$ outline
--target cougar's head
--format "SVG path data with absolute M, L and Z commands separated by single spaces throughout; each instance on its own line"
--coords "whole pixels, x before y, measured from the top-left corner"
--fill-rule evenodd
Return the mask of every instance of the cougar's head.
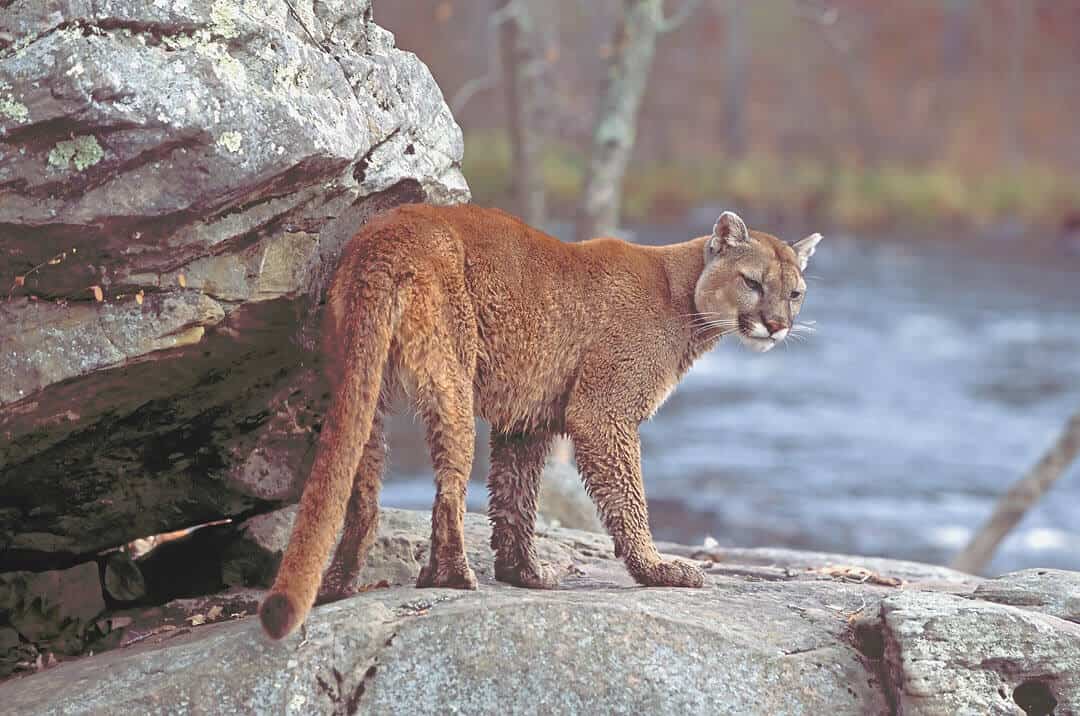
M 803 272 L 822 237 L 816 233 L 790 245 L 768 234 L 748 230 L 742 219 L 733 212 L 726 211 L 721 214 L 705 244 L 705 265 L 695 287 L 695 303 L 700 325 L 709 326 L 723 334 L 736 333 L 744 345 L 760 353 L 769 350 L 789 336 L 797 327 L 795 321 L 803 304 L 806 288 Z

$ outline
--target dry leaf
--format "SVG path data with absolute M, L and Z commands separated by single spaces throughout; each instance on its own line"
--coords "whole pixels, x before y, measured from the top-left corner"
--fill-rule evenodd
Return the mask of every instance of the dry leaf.
M 14 281 L 15 285 L 19 287 L 24 286 L 25 282 L 25 276 L 16 276 Z
M 192 626 L 196 626 L 204 624 L 207 620 L 206 616 L 201 614 L 196 614 L 186 618 L 191 624 Z
M 142 305 L 144 300 L 144 293 L 142 289 L 135 294 L 135 299 L 137 304 Z
M 221 605 L 215 605 L 209 609 L 207 614 L 207 618 L 212 621 L 216 619 L 222 615 L 223 609 Z
M 89 289 L 92 293 L 94 297 L 97 302 L 103 302 L 103 292 L 100 286 L 94 285 L 89 287 Z
M 378 582 L 361 585 L 355 588 L 354 593 L 361 593 L 379 589 L 385 589 L 390 587 L 390 583 L 386 580 L 381 580 Z
M 862 567 L 845 565 L 827 565 L 820 568 L 813 568 L 808 571 L 849 582 L 866 583 L 883 586 L 898 587 L 904 583 L 901 579 L 882 575 Z
M 179 284 L 181 288 L 185 288 L 187 284 L 185 275 L 183 273 L 179 273 L 177 279 Z

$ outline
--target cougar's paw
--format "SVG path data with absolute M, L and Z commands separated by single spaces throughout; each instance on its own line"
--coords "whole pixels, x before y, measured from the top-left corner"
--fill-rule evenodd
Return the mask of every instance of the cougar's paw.
M 559 579 L 554 568 L 532 560 L 524 564 L 504 565 L 496 561 L 495 568 L 495 579 L 500 581 L 520 587 L 535 589 L 556 589 L 559 584 Z
M 425 588 L 436 587 L 471 590 L 477 590 L 477 580 L 474 572 L 468 565 L 463 555 L 460 559 L 444 562 L 433 561 L 421 568 L 416 584 L 417 588 Z
M 328 572 L 321 584 L 316 601 L 317 605 L 336 601 L 353 596 L 360 592 L 360 589 L 352 584 L 352 580 L 348 580 L 332 573 Z
M 638 574 L 634 575 L 638 582 L 645 586 L 658 586 L 699 588 L 704 585 L 704 574 L 701 569 L 691 563 L 680 560 L 662 561 L 648 567 Z

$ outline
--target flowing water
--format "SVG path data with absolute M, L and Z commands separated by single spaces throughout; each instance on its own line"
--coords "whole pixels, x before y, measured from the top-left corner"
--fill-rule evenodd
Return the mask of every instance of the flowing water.
M 698 543 L 707 535 L 731 546 L 782 546 L 948 562 L 989 515 L 999 495 L 1049 448 L 1071 413 L 1080 408 L 1080 259 L 1064 255 L 1040 260 L 968 241 L 961 249 L 928 242 L 870 241 L 828 237 L 812 260 L 802 320 L 816 321 L 817 332 L 805 343 L 790 340 L 763 356 L 743 349 L 730 337 L 696 364 L 654 419 L 641 428 L 644 472 L 656 538 Z M 1068 472 L 1004 543 L 989 570 L 994 573 L 1034 566 L 1080 569 L 1080 468 Z M 384 504 L 422 508 L 431 505 L 432 481 L 420 430 L 396 421 Z M 667 243 L 687 235 L 668 230 L 639 232 L 642 243 Z M 469 509 L 484 509 L 483 483 L 472 484 Z M 477 473 L 486 469 L 479 447 Z

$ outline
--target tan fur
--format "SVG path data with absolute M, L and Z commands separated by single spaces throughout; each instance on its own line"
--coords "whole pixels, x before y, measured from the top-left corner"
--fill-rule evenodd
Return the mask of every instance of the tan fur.
M 567 245 L 500 211 L 469 206 L 407 205 L 371 220 L 346 247 L 329 292 L 324 342 L 334 392 L 289 545 L 272 589 L 259 612 L 269 635 L 282 638 L 302 621 L 315 600 L 324 563 L 343 524 L 345 531 L 327 577 L 327 590 L 344 590 L 360 568 L 376 531 L 378 493 L 384 453 L 381 414 L 391 393 L 404 385 L 425 423 L 436 477 L 430 557 L 416 585 L 475 589 L 477 582 L 465 556 L 463 533 L 464 496 L 473 458 L 474 415 L 491 422 L 490 518 L 497 579 L 529 588 L 554 588 L 557 577 L 536 561 L 533 534 L 541 468 L 554 435 L 570 435 L 585 485 L 631 574 L 643 585 L 701 587 L 702 571 L 685 561 L 662 561 L 651 538 L 640 466 L 638 425 L 650 416 L 696 358 L 731 331 L 753 347 L 765 350 L 777 341 L 750 335 L 782 324 L 781 340 L 802 304 L 789 294 L 805 290 L 800 268 L 820 238 L 815 235 L 792 247 L 769 235 L 747 231 L 740 218 L 726 211 L 710 236 L 666 247 L 643 247 L 608 238 Z M 760 281 L 762 290 L 754 292 L 742 276 Z

